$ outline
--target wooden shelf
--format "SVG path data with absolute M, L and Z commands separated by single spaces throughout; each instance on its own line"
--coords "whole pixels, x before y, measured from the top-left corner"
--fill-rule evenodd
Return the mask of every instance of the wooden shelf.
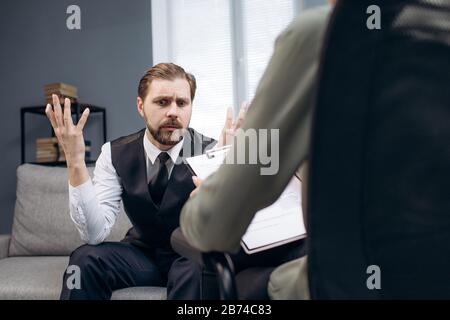
M 75 117 L 75 122 L 79 122 L 78 121 L 82 113 L 86 108 L 90 108 L 90 114 L 99 114 L 102 116 L 103 136 L 103 143 L 106 143 L 107 138 L 106 127 L 106 110 L 104 107 L 96 106 L 91 104 L 76 102 L 71 104 L 71 112 Z M 21 162 L 22 164 L 26 162 L 25 152 L 25 114 L 33 114 L 42 116 L 46 116 L 45 111 L 46 105 L 38 105 L 36 106 L 29 106 L 21 108 Z M 62 166 L 66 163 L 57 161 L 55 162 L 47 162 L 43 163 L 39 162 L 28 162 L 29 163 L 52 166 Z M 95 163 L 95 160 L 87 160 L 86 163 L 89 164 Z M 51 136 L 54 137 L 53 129 L 51 129 Z M 51 127 L 49 123 L 50 129 Z

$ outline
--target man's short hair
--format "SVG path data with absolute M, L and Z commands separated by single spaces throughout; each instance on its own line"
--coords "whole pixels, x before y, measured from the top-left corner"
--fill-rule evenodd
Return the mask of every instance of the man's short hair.
M 196 90 L 196 81 L 195 77 L 191 74 L 186 72 L 183 68 L 175 64 L 171 63 L 160 63 L 147 70 L 146 72 L 139 82 L 138 91 L 138 95 L 143 101 L 148 93 L 149 87 L 151 83 L 154 79 L 174 80 L 178 78 L 185 79 L 188 81 L 190 87 L 191 103 L 194 99 Z

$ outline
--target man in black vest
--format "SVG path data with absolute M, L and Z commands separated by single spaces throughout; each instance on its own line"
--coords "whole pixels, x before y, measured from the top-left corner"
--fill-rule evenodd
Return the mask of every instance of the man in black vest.
M 135 286 L 168 286 L 168 299 L 199 299 L 200 269 L 191 262 L 175 253 L 170 246 L 170 236 L 173 230 L 179 226 L 179 213 L 194 187 L 192 175 L 181 159 L 201 154 L 217 142 L 188 127 L 197 84 L 194 77 L 175 64 L 165 63 L 150 68 L 140 81 L 138 90 L 137 109 L 145 121 L 146 129 L 103 145 L 101 153 L 97 161 L 92 182 L 89 176 L 84 159 L 85 148 L 82 130 L 88 118 L 89 110 L 84 111 L 77 126 L 73 124 L 70 114 L 70 101 L 66 99 L 63 112 L 57 96 L 53 96 L 54 111 L 50 105 L 45 109 L 66 156 L 69 180 L 70 214 L 82 238 L 87 244 L 80 247 L 71 254 L 69 265 L 79 266 L 81 273 L 81 289 L 69 289 L 66 282 L 68 275 L 64 278 L 61 299 L 110 299 L 113 290 Z M 133 226 L 121 242 L 103 242 L 109 234 L 119 212 L 121 200 Z

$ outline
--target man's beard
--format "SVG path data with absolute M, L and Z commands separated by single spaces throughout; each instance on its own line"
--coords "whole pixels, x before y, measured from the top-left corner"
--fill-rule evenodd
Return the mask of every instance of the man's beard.
M 170 146 L 176 145 L 180 141 L 182 140 L 186 129 L 184 129 L 180 123 L 175 119 L 166 121 L 166 122 L 160 125 L 158 129 L 153 128 L 147 121 L 147 128 L 154 139 L 159 143 L 163 145 Z M 177 128 L 173 131 L 162 131 L 161 128 L 165 126 L 170 126 Z

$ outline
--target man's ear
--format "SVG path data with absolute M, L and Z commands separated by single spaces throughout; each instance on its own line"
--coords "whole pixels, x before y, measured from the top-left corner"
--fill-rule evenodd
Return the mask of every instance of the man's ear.
M 143 100 L 139 97 L 137 97 L 137 109 L 138 113 L 142 116 L 140 117 L 144 117 L 143 106 L 144 108 L 143 104 L 144 104 Z

